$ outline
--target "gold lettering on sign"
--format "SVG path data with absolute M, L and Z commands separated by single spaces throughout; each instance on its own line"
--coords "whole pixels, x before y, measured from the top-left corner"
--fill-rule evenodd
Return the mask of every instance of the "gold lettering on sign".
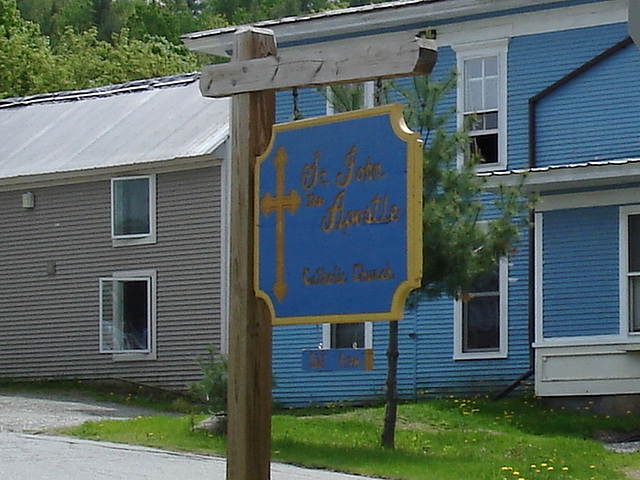
M 325 360 L 326 352 L 314 352 L 309 354 L 309 368 L 314 369 L 325 369 Z
M 356 157 L 357 147 L 353 145 L 346 155 L 344 159 L 345 166 L 347 167 L 347 172 L 341 172 L 336 175 L 336 182 L 335 182 L 338 187 L 345 188 L 350 184 L 353 176 L 353 170 L 356 163 Z
M 309 190 L 314 188 L 317 186 L 324 186 L 329 184 L 329 180 L 326 180 L 327 171 L 320 168 L 319 163 L 321 154 L 319 151 L 315 153 L 313 162 L 309 164 L 305 164 L 302 169 L 301 180 L 304 190 Z
M 311 285 L 320 285 L 343 284 L 347 283 L 347 277 L 344 271 L 338 266 L 334 266 L 333 270 L 327 272 L 323 267 L 317 268 L 313 273 L 309 267 L 303 268 L 302 277 L 303 284 L 308 286 Z
M 284 257 L 285 247 L 284 242 L 285 238 L 284 233 L 284 215 L 286 210 L 293 214 L 296 212 L 301 203 L 301 199 L 296 190 L 291 190 L 289 194 L 285 194 L 285 167 L 288 160 L 285 149 L 281 146 L 276 153 L 274 160 L 276 171 L 276 195 L 272 196 L 270 193 L 266 193 L 261 200 L 261 209 L 266 216 L 269 216 L 272 212 L 276 212 L 276 280 L 274 286 L 274 292 L 278 301 L 282 302 L 287 293 L 287 286 L 285 280 L 285 262 Z
M 352 279 L 357 282 L 385 281 L 395 279 L 395 274 L 388 263 L 385 267 L 381 269 L 375 268 L 371 269 L 366 267 L 361 263 L 353 264 L 352 275 Z
M 322 218 L 321 225 L 322 230 L 327 233 L 334 231 L 340 231 L 344 234 L 352 226 L 384 224 L 400 221 L 401 216 L 401 210 L 399 206 L 395 204 L 389 205 L 388 194 L 381 196 L 376 194 L 369 204 L 360 209 L 346 210 L 344 203 L 344 197 L 347 190 L 341 190 L 336 196 L 332 205 L 326 210 L 327 214 Z

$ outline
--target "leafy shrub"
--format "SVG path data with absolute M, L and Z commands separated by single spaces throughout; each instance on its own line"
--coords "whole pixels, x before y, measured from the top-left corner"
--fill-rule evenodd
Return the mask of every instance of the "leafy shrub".
M 216 348 L 213 345 L 209 346 L 207 355 L 203 356 L 198 356 L 196 360 L 203 372 L 203 378 L 191 386 L 191 391 L 198 399 L 206 404 L 210 412 L 214 413 L 226 411 L 227 405 L 227 357 L 216 352 Z

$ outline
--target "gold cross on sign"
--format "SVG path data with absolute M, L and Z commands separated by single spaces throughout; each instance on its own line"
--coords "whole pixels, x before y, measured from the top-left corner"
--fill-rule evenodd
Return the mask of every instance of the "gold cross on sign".
M 279 302 L 283 301 L 287 291 L 284 272 L 284 214 L 286 209 L 292 214 L 296 212 L 301 203 L 301 199 L 296 190 L 291 190 L 289 194 L 285 194 L 285 166 L 288 160 L 286 151 L 281 145 L 275 155 L 274 162 L 276 169 L 276 193 L 275 197 L 268 193 L 264 195 L 261 201 L 261 210 L 267 217 L 271 212 L 276 212 L 276 281 L 274 285 L 274 292 Z

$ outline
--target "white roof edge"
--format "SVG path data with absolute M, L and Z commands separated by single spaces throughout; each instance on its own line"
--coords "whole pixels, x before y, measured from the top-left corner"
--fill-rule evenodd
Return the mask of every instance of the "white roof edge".
M 60 102 L 76 100 L 81 100 L 146 90 L 165 88 L 190 84 L 199 80 L 201 72 L 192 72 L 189 73 L 135 80 L 121 83 L 83 89 L 75 90 L 60 91 L 48 93 L 36 94 L 23 97 L 15 97 L 0 99 L 0 109 L 52 102 Z
M 51 172 L 18 175 L 10 177 L 0 178 L 0 191 L 5 191 L 28 187 L 33 188 L 51 185 L 77 183 L 105 179 L 117 174 L 145 171 L 156 173 L 164 173 L 174 171 L 181 171 L 200 168 L 225 162 L 225 151 L 220 151 L 229 137 L 225 138 L 213 149 L 211 153 L 194 157 L 184 157 L 165 159 L 153 161 L 135 162 L 124 164 Z
M 485 180 L 485 189 L 494 190 L 502 186 L 515 186 L 521 184 L 523 175 L 525 177 L 523 186 L 526 191 L 544 192 L 562 189 L 604 186 L 609 186 L 620 184 L 636 183 L 640 181 L 640 157 L 605 161 L 596 161 L 562 165 L 505 171 L 480 173 L 477 175 Z
M 229 56 L 232 48 L 234 33 L 243 27 L 252 26 L 273 29 L 277 42 L 286 44 L 300 42 L 322 41 L 347 34 L 362 33 L 382 28 L 391 29 L 405 25 L 418 23 L 423 18 L 426 27 L 431 22 L 442 19 L 515 9 L 555 3 L 559 0 L 505 0 L 488 2 L 487 0 L 405 0 L 334 10 L 313 14 L 257 22 L 251 25 L 243 25 L 202 31 L 183 35 L 182 40 L 190 50 L 220 56 Z M 391 17 L 389 10 L 394 10 Z

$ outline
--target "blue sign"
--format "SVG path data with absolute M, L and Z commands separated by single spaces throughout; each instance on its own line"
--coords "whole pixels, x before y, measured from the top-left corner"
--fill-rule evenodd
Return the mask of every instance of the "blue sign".
M 256 260 L 255 287 L 257 294 L 267 302 L 275 324 L 346 322 L 401 319 L 405 298 L 411 290 L 419 286 L 421 271 L 421 226 L 422 170 L 420 140 L 405 127 L 400 105 L 389 106 L 276 125 L 269 149 L 258 160 L 256 171 Z

